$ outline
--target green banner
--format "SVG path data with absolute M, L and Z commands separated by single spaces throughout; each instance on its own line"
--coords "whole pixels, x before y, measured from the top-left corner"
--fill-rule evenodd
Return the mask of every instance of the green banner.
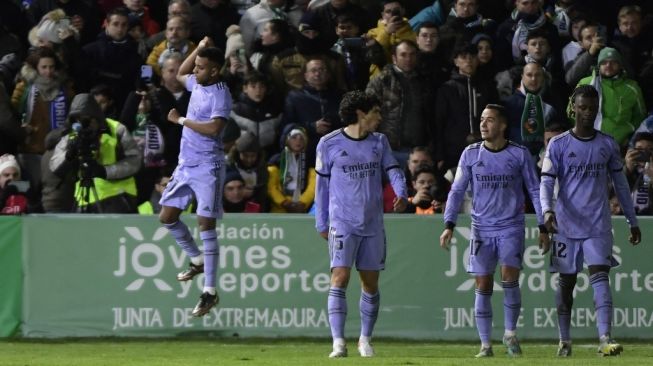
M 176 273 L 186 268 L 188 259 L 154 217 L 81 215 L 24 217 L 24 298 L 22 335 L 29 337 L 169 336 L 201 334 L 273 337 L 329 336 L 326 299 L 329 283 L 327 243 L 315 233 L 313 219 L 305 215 L 267 215 L 229 215 L 216 227 L 221 248 L 218 287 L 221 298 L 220 305 L 200 320 L 189 315 L 201 291 L 201 277 L 183 284 L 175 280 Z M 441 250 L 437 242 L 442 228 L 441 217 L 395 215 L 386 217 L 388 252 L 385 271 L 381 275 L 381 308 L 375 334 L 379 336 L 424 339 L 477 339 L 473 315 L 474 281 L 465 271 L 469 233 L 469 217 L 460 218 L 451 252 Z M 615 303 L 614 333 L 616 337 L 652 338 L 650 327 L 653 323 L 653 272 L 649 263 L 653 248 L 645 244 L 633 248 L 627 242 L 627 226 L 623 220 L 615 219 L 615 255 L 623 264 L 610 273 Z M 522 278 L 523 310 L 519 331 L 521 337 L 557 339 L 554 299 L 555 277 L 548 273 L 548 259 L 540 255 L 536 245 L 537 228 L 532 217 L 526 229 L 527 247 Z M 585 271 L 579 277 L 576 293 L 572 335 L 576 337 L 594 337 L 596 333 L 591 288 Z M 348 292 L 349 311 L 346 335 L 355 337 L 359 331 L 358 306 L 360 287 L 354 274 Z M 501 288 L 496 284 L 493 300 L 495 337 L 502 335 L 503 314 Z M 653 238 L 650 220 L 642 219 L 644 243 Z M 193 216 L 184 216 L 184 220 L 198 239 L 197 227 Z
M 6 337 L 14 335 L 18 329 L 21 318 L 22 292 L 22 261 L 21 218 L 12 216 L 0 216 L 0 337 Z

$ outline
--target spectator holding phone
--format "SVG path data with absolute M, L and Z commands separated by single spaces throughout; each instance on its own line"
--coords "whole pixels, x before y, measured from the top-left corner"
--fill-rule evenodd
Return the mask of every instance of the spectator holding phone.
M 629 184 L 635 210 L 638 215 L 653 215 L 653 205 L 651 204 L 653 196 L 653 189 L 651 185 L 651 178 L 653 178 L 653 160 L 652 156 L 653 152 L 653 133 L 647 132 L 640 132 L 635 135 L 634 140 L 634 147 L 628 150 L 625 157 L 626 174 Z
M 404 40 L 416 41 L 416 35 L 405 17 L 405 10 L 401 1 L 397 0 L 382 0 L 383 9 L 381 15 L 381 19 L 377 22 L 377 27 L 370 30 L 366 35 L 366 39 L 373 40 L 383 48 L 388 63 L 392 62 L 392 48 Z M 370 68 L 370 80 L 381 72 L 382 67 L 373 64 Z

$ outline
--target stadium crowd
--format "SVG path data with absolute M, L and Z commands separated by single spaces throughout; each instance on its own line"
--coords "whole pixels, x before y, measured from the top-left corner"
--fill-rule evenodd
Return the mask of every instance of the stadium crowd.
M 442 213 L 460 156 L 466 145 L 480 140 L 480 114 L 488 103 L 502 103 L 509 117 L 508 139 L 526 146 L 535 162 L 540 163 L 548 141 L 575 123 L 569 97 L 577 85 L 590 84 L 600 92 L 600 110 L 594 128 L 613 137 L 621 147 L 633 201 L 639 215 L 653 214 L 653 137 L 653 2 L 642 0 L 381 0 L 4 0 L 0 6 L 0 206 L 3 213 L 73 212 L 158 213 L 160 196 L 177 164 L 182 126 L 168 121 L 168 112 L 174 108 L 185 116 L 191 94 L 175 77 L 182 62 L 206 35 L 225 53 L 220 79 L 229 86 L 234 105 L 223 135 L 228 162 L 223 201 L 225 212 L 310 212 L 315 196 L 315 151 L 319 138 L 343 126 L 338 111 L 343 92 L 361 89 L 382 102 L 380 132 L 386 134 L 397 160 L 404 166 L 410 195 L 408 213 L 425 214 Z M 385 210 L 391 212 L 394 195 L 386 183 Z M 621 214 L 618 203 L 611 206 L 613 214 Z M 462 211 L 469 211 L 469 198 Z

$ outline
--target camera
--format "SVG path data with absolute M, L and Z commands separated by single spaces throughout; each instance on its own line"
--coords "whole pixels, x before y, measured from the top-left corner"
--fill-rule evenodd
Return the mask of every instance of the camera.
M 651 152 L 647 150 L 644 150 L 638 149 L 638 153 L 635 159 L 638 162 L 645 163 L 650 161 L 651 157 Z
M 422 209 L 426 209 L 431 207 L 433 200 L 440 202 L 445 202 L 447 199 L 447 194 L 446 190 L 442 189 L 436 184 L 431 186 L 427 189 L 427 193 L 430 198 L 429 200 L 424 200 L 417 203 L 416 206 Z

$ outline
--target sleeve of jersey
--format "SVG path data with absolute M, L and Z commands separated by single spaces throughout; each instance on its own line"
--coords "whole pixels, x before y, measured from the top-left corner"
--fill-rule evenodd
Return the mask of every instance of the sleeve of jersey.
M 321 140 L 318 144 L 316 151 L 316 160 L 315 169 L 317 176 L 315 190 L 315 200 L 316 210 L 315 214 L 316 220 L 316 228 L 318 232 L 327 232 L 329 227 L 329 192 L 330 170 L 330 164 L 328 160 L 327 150 L 323 141 Z
M 186 79 L 186 83 L 185 88 L 190 92 L 192 92 L 193 88 L 196 84 L 196 79 L 195 75 L 191 74 L 189 75 L 188 75 Z
M 227 119 L 231 113 L 232 105 L 232 99 L 228 88 L 226 83 L 218 83 L 217 86 L 217 91 L 215 96 L 213 100 L 213 104 L 211 112 L 211 118 L 220 118 Z
M 554 146 L 551 142 L 547 148 L 542 166 L 542 175 L 540 185 L 540 198 L 541 212 L 545 213 L 549 211 L 553 211 L 552 203 L 553 199 L 554 187 L 557 176 L 556 171 L 557 162 L 555 162 Z
M 535 169 L 535 165 L 527 150 L 523 150 L 523 154 L 522 158 L 523 162 L 522 167 L 522 173 L 526 187 L 534 207 L 538 223 L 538 225 L 543 225 L 544 223 L 540 199 L 540 183 Z
M 405 177 L 400 166 L 393 155 L 388 141 L 384 134 L 382 135 L 383 151 L 383 155 L 382 159 L 384 168 L 389 178 L 391 186 L 392 186 L 396 196 L 402 198 L 407 199 L 407 190 Z
M 471 171 L 466 160 L 467 150 L 465 150 L 461 156 L 456 172 L 448 197 L 444 215 L 445 224 L 449 223 L 456 224 L 458 213 L 463 202 L 465 193 L 471 179 Z
M 623 165 L 620 158 L 618 146 L 614 142 L 610 162 L 610 175 L 612 180 L 616 195 L 629 224 L 631 227 L 638 226 L 638 222 L 630 193 L 630 190 L 628 182 L 623 172 Z

